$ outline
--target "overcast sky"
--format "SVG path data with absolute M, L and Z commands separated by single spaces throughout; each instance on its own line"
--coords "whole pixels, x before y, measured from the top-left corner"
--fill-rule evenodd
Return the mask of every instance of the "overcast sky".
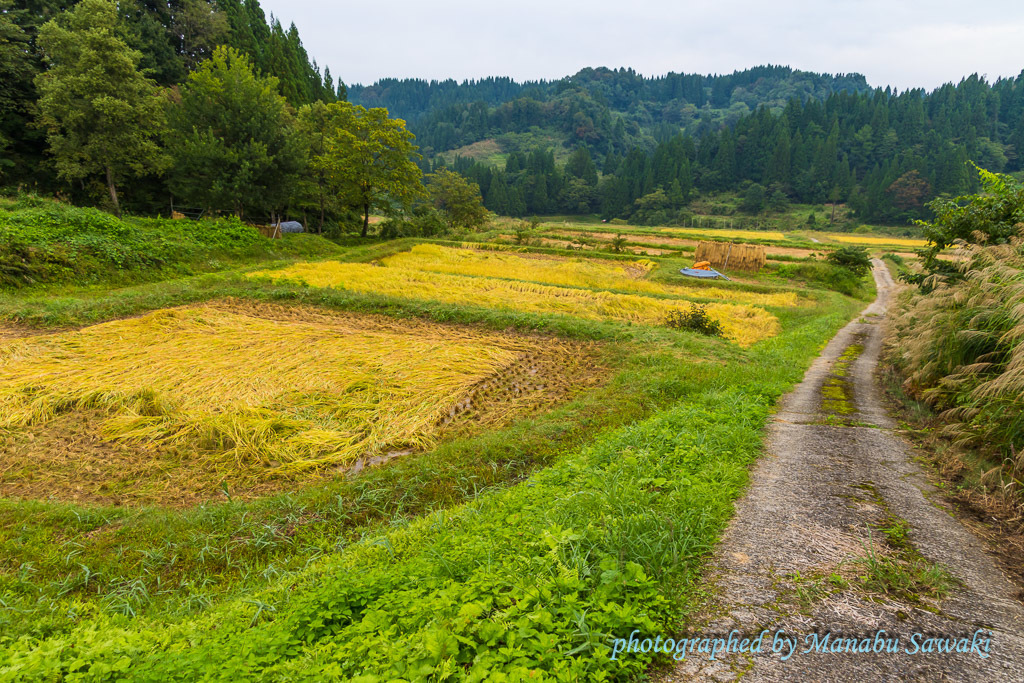
M 437 79 L 511 76 L 517 80 L 556 79 L 588 66 L 630 67 L 647 76 L 670 72 L 725 73 L 767 63 L 788 65 L 803 70 L 834 73 L 862 72 L 873 86 L 933 88 L 976 72 L 993 80 L 1000 76 L 1015 76 L 1024 70 L 1024 0 L 705 0 L 699 3 L 676 0 L 622 0 L 612 3 L 599 0 L 523 0 L 494 3 L 483 0 L 390 0 L 378 3 L 332 3 L 310 0 L 260 0 L 264 10 L 286 25 L 294 21 L 311 57 L 347 83 L 369 83 L 384 77 Z

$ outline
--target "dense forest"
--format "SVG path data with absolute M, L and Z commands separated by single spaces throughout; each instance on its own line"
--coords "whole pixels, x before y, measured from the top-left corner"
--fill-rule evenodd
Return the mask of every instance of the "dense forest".
M 161 2 L 130 0 L 116 3 L 118 21 L 114 31 L 122 44 L 139 55 L 132 67 L 158 87 L 178 88 L 219 46 L 231 47 L 247 57 L 256 72 L 276 79 L 279 92 L 292 108 L 318 101 L 331 102 L 345 99 L 345 85 L 309 59 L 294 25 L 284 28 L 278 20 L 266 17 L 257 0 L 172 0 Z M 60 180 L 48 147 L 45 127 L 37 125 L 40 95 L 37 78 L 52 64 L 39 42 L 40 28 L 80 3 L 57 0 L 33 0 L 26 2 L 0 1 L 0 184 L 47 193 L 60 192 L 87 203 L 93 196 L 81 185 Z M 138 191 L 127 193 L 126 200 L 140 211 L 147 208 L 145 198 L 160 189 L 149 177 L 132 181 Z
M 606 217 L 626 217 L 638 222 L 671 222 L 679 219 L 695 192 L 737 191 L 743 194 L 743 206 L 752 213 L 782 209 L 789 202 L 845 202 L 865 221 L 899 223 L 926 215 L 924 205 L 936 196 L 976 190 L 976 176 L 968 161 L 998 172 L 1022 170 L 1018 150 L 1024 142 L 1024 75 L 990 84 L 976 75 L 930 92 L 869 89 L 861 76 L 827 76 L 768 66 L 719 77 L 675 74 L 647 80 L 630 70 L 589 69 L 560 81 L 517 84 L 505 78 L 470 82 L 382 81 L 370 87 L 352 86 L 352 101 L 388 107 L 406 117 L 427 157 L 493 138 L 506 154 L 503 165 L 456 158 L 454 166 L 481 184 L 487 206 L 498 213 L 525 214 L 599 212 Z M 555 159 L 569 155 L 563 166 Z
M 487 208 L 502 215 L 593 214 L 651 224 L 685 221 L 694 198 L 725 192 L 740 195 L 739 209 L 752 215 L 783 211 L 791 203 L 845 203 L 860 221 L 897 224 L 927 216 L 926 204 L 935 197 L 977 190 L 977 180 L 969 161 L 996 172 L 1021 172 L 1024 140 L 1024 75 L 989 83 L 976 75 L 930 92 L 871 89 L 863 76 L 818 74 L 768 65 L 724 75 L 670 74 L 649 79 L 629 69 L 585 69 L 565 79 L 519 83 L 505 77 L 462 82 L 389 79 L 348 88 L 309 57 L 295 28 L 265 15 L 257 0 L 193 0 L 108 2 L 118 16 L 100 31 L 107 51 L 53 34 L 46 52 L 43 26 L 85 2 L 0 0 L 0 185 L 65 197 L 73 202 L 141 213 L 166 212 L 171 204 L 269 216 L 313 212 L 331 218 L 373 207 L 399 210 L 407 191 L 328 201 L 327 167 L 317 161 L 326 148 L 325 128 L 356 118 L 308 111 L 309 106 L 350 101 L 357 112 L 385 108 L 391 118 L 370 116 L 361 122 L 406 121 L 416 140 L 397 135 L 407 157 L 427 173 L 447 166 L 478 184 Z M 214 89 L 208 77 L 225 78 L 237 66 L 229 55 L 237 53 L 257 80 L 248 90 Z M 69 63 L 83 63 L 83 53 L 104 62 L 107 79 L 102 83 L 69 72 Z M 64 124 L 68 120 L 89 120 L 88 137 L 100 138 L 104 121 L 110 131 L 104 143 L 86 142 Z M 128 108 L 116 122 L 98 105 L 109 95 Z M 215 90 L 221 99 L 211 110 L 196 103 Z M 277 97 L 256 102 L 263 86 L 272 87 Z M 208 66 L 216 49 L 228 50 L 217 65 Z M 209 173 L 216 166 L 232 178 L 216 180 Z M 464 149 L 485 142 L 489 155 Z M 98 163 L 104 144 L 112 163 Z M 197 121 L 207 127 L 189 137 Z M 233 131 L 213 141 L 213 131 Z

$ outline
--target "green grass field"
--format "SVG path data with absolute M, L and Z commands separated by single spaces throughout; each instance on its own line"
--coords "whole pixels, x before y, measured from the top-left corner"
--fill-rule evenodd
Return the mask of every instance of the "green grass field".
M 675 272 L 687 261 L 681 255 L 637 256 L 522 246 L 490 252 L 437 241 L 360 242 L 341 247 L 307 235 L 301 255 L 288 245 L 206 272 L 168 277 L 144 269 L 134 282 L 26 284 L 0 292 L 0 367 L 16 368 L 24 379 L 0 393 L 0 506 L 0 680 L 418 680 L 427 678 L 625 680 L 643 673 L 651 657 L 611 660 L 610 639 L 633 630 L 668 631 L 686 618 L 703 565 L 745 484 L 775 400 L 798 380 L 825 342 L 862 307 L 872 285 L 864 280 L 853 298 L 827 288 L 821 279 L 782 265 L 732 284 L 690 282 Z M 668 327 L 657 317 L 588 316 L 579 307 L 527 308 L 471 296 L 490 281 L 548 287 L 570 300 L 617 293 L 648 301 L 754 306 L 775 320 L 778 329 L 747 344 Z M 309 263 L 460 278 L 470 285 L 459 297 L 397 292 L 375 276 L 359 287 L 253 275 L 309 267 Z M 305 453 L 315 432 L 320 446 L 363 424 L 418 429 L 375 450 L 367 445 L 293 469 L 276 452 Z M 188 352 L 195 364 L 136 350 L 113 353 L 131 372 L 76 374 L 74 401 L 67 382 L 47 381 L 81 362 L 107 367 L 95 343 L 114 349 L 134 335 L 160 329 L 167 357 Z M 447 378 L 443 418 L 433 422 L 417 395 L 439 379 L 412 374 L 428 367 Z M 148 441 L 102 425 L 125 424 L 152 426 Z M 26 391 L 49 400 L 47 412 L 24 412 Z M 232 428 L 169 431 L 166 425 L 209 424 Z M 377 363 L 386 373 L 330 374 Z M 340 328 L 347 330 L 343 349 L 330 348 Z M 301 391 L 273 387 L 275 376 Z M 45 468 L 29 456 L 49 453 Z

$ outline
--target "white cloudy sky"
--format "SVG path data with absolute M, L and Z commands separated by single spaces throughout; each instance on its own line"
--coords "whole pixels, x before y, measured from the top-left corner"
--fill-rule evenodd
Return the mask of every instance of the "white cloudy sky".
M 587 66 L 631 67 L 647 76 L 671 72 L 726 73 L 760 64 L 784 64 L 808 71 L 864 73 L 871 85 L 931 88 L 976 72 L 992 78 L 1018 75 L 1024 68 L 1024 0 L 704 0 L 700 2 L 661 0 L 521 0 L 497 4 L 486 0 L 385 0 L 379 3 L 333 3 L 310 0 L 261 0 L 261 5 L 286 25 L 295 22 L 309 54 L 347 83 L 369 83 L 383 77 L 439 79 L 508 75 L 518 80 L 563 77 Z

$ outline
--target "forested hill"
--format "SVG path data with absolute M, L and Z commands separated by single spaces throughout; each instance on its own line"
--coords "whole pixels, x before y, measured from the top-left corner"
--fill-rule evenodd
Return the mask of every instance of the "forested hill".
M 393 115 L 408 121 L 426 155 L 452 150 L 490 137 L 527 132 L 538 128 L 551 134 L 551 139 L 569 146 L 582 142 L 602 153 L 609 151 L 606 142 L 616 137 L 630 146 L 669 137 L 682 129 L 694 135 L 731 123 L 762 106 L 781 110 L 790 100 L 822 100 L 837 92 L 861 93 L 871 89 L 860 74 L 834 75 L 798 71 L 789 67 L 767 65 L 723 75 L 708 75 L 673 73 L 648 79 L 631 69 L 588 68 L 560 80 L 519 82 L 501 77 L 461 82 L 384 79 L 370 86 L 354 85 L 349 88 L 349 101 L 368 107 L 385 107 Z
M 166 131 L 159 120 L 206 65 L 228 74 L 240 51 L 246 64 L 237 73 L 274 84 L 284 101 L 270 103 L 276 117 L 260 119 L 251 101 L 211 113 L 206 139 L 225 134 L 225 121 L 239 127 L 233 142 L 255 155 L 243 164 L 237 149 L 220 148 L 221 166 L 258 164 L 270 176 L 303 169 L 306 152 L 288 141 L 310 136 L 293 125 L 307 104 L 345 99 L 405 119 L 416 138 L 425 172 L 446 165 L 477 182 L 487 208 L 502 215 L 594 214 L 652 224 L 684 222 L 692 210 L 727 212 L 733 204 L 717 202 L 717 193 L 740 193 L 748 213 L 784 212 L 788 203 L 846 203 L 862 221 L 898 224 L 927 216 L 927 203 L 936 197 L 974 191 L 977 178 L 968 161 L 995 172 L 1024 172 L 1024 75 L 990 82 L 976 75 L 931 91 L 871 89 L 863 76 L 818 74 L 770 64 L 726 75 L 670 74 L 649 79 L 629 69 L 590 68 L 560 80 L 521 82 L 499 77 L 460 83 L 453 81 L 389 80 L 347 88 L 308 56 L 296 29 L 266 15 L 257 0 L 32 0 L 0 0 L 0 186 L 65 196 L 75 203 L 119 203 L 116 185 L 121 179 L 126 208 L 145 214 L 167 205 L 172 191 L 181 201 L 201 199 L 178 192 L 188 184 L 199 196 L 202 174 L 216 166 L 165 133 L 191 134 L 194 123 L 179 116 Z M 264 214 L 303 206 L 306 181 L 253 183 L 239 171 L 234 195 L 257 195 Z M 80 53 L 100 54 L 104 64 L 125 60 L 127 69 L 90 70 L 88 79 L 55 74 L 61 60 L 44 54 L 39 38 L 45 24 L 55 31 L 51 45 L 69 65 L 81 66 Z M 93 125 L 68 135 L 68 122 L 109 123 L 116 118 L 105 97 L 121 98 L 133 120 L 100 136 Z M 281 143 L 273 156 L 257 160 L 256 131 Z M 125 153 L 134 142 L 155 152 L 151 158 Z M 55 84 L 47 107 L 42 106 L 39 83 Z M 221 196 L 207 208 L 234 207 L 237 196 Z M 77 12 L 83 25 L 62 29 Z M 255 187 L 277 187 L 283 194 L 251 191 Z M 225 52 L 221 65 L 210 58 L 216 48 Z M 75 98 L 66 96 L 69 82 L 81 90 Z M 368 115 L 384 125 L 380 111 Z
M 384 106 L 407 119 L 426 158 L 453 166 L 480 184 L 487 207 L 501 214 L 594 213 L 646 223 L 683 221 L 693 198 L 715 192 L 741 192 L 751 213 L 783 209 L 790 202 L 845 202 L 863 221 L 899 224 L 927 216 L 926 204 L 937 196 L 975 191 L 976 176 L 968 161 L 997 172 L 1024 171 L 1024 75 L 988 82 L 976 75 L 929 92 L 919 89 L 898 92 L 869 88 L 863 77 L 811 74 L 777 66 L 763 66 L 726 76 L 670 75 L 649 80 L 629 70 L 588 69 L 561 81 L 518 84 L 506 78 L 469 82 L 382 81 L 370 87 L 352 86 L 349 98 L 370 106 Z

